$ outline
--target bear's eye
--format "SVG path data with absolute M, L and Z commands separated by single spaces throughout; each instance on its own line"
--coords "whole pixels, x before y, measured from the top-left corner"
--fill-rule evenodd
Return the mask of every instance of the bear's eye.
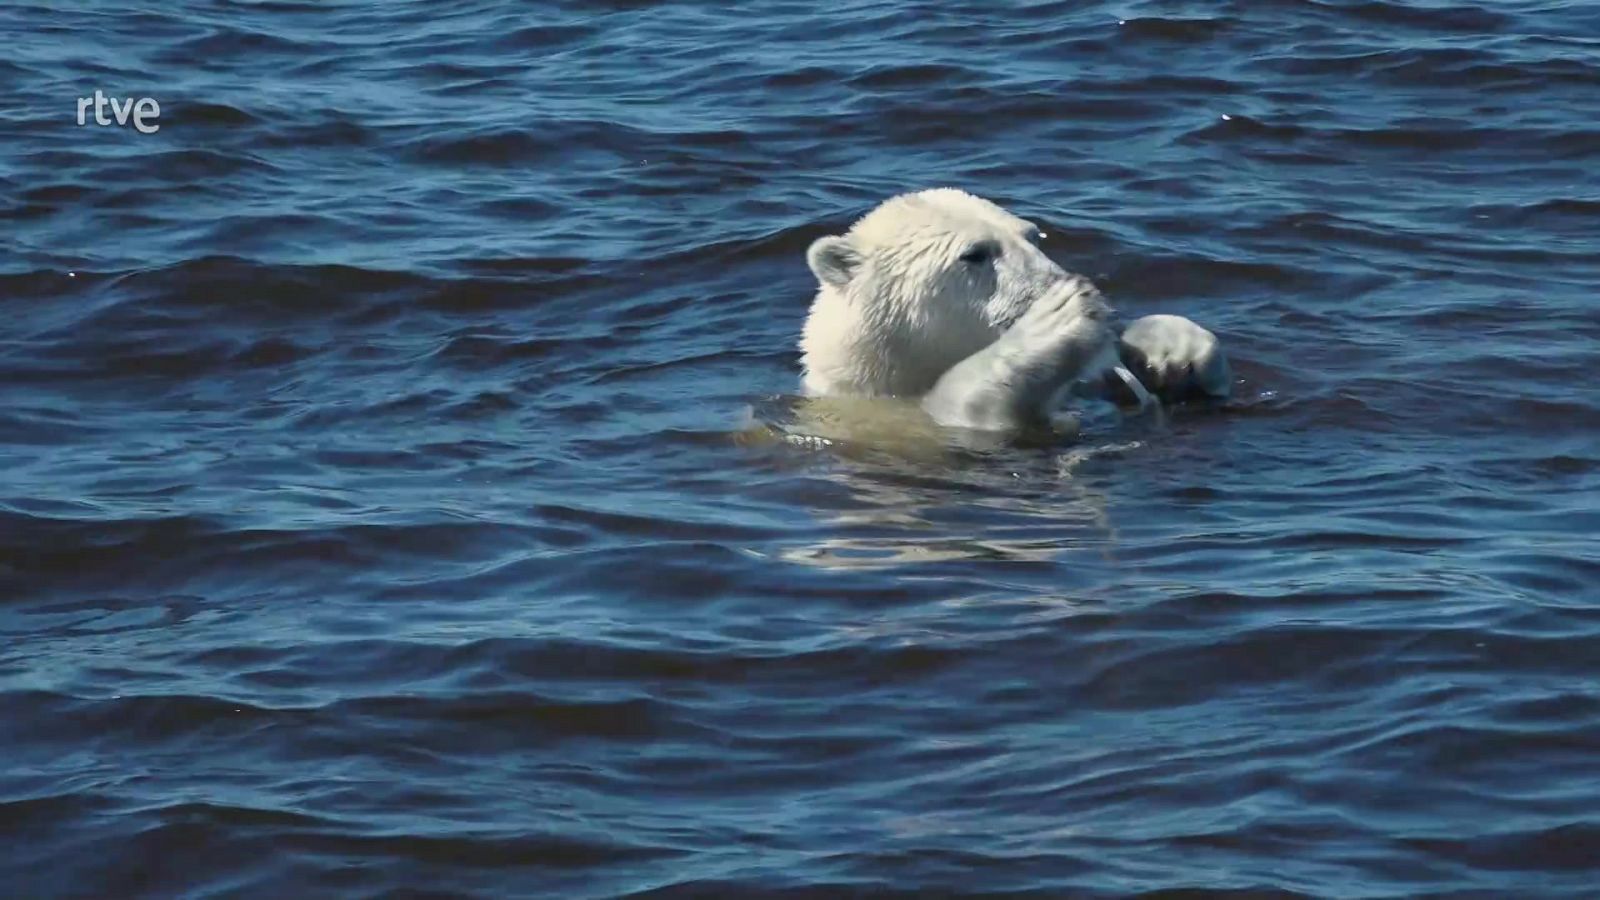
M 1035 229 L 1028 232 L 1027 239 L 1033 244 L 1037 246 L 1047 237 L 1046 233 L 1040 230 Z
M 963 252 L 959 257 L 960 261 L 969 265 L 980 265 L 987 262 L 993 258 L 994 252 L 989 245 L 976 245 Z

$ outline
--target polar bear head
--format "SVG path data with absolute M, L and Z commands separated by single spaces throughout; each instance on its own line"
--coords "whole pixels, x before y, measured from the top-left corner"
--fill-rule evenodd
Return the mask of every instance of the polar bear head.
M 1055 264 L 1037 247 L 1042 235 L 1036 226 L 987 200 L 947 187 L 902 195 L 888 200 L 859 220 L 845 235 L 819 238 L 810 246 L 806 258 L 820 285 L 801 338 L 805 390 L 812 395 L 918 396 L 928 391 L 946 370 L 991 343 L 1043 293 L 1074 277 Z

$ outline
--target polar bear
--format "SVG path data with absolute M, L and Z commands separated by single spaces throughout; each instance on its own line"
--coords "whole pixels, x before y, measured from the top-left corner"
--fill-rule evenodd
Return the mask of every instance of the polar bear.
M 1112 310 L 1089 279 L 1064 271 L 1037 246 L 1043 235 L 1035 225 L 986 200 L 957 189 L 941 188 L 892 197 L 855 223 L 845 235 L 818 238 L 808 249 L 807 260 L 820 285 L 801 337 L 804 391 L 811 396 L 914 397 L 940 425 L 998 431 L 1045 423 L 1067 386 L 1121 368 L 1120 350 L 1133 353 L 1154 372 L 1171 375 L 1175 386 L 1204 342 L 1185 329 L 1146 327 L 1118 339 Z M 1123 368 L 1128 387 L 1145 399 L 1142 384 Z

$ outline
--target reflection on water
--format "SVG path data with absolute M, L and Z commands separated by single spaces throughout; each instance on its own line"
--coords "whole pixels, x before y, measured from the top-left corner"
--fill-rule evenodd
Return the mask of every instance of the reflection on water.
M 797 451 L 824 454 L 829 461 L 817 476 L 843 488 L 844 503 L 812 510 L 829 535 L 813 544 L 785 548 L 780 555 L 785 560 L 826 568 L 876 569 L 905 564 L 965 560 L 1047 560 L 1068 546 L 1106 541 L 1113 532 L 1099 492 L 1073 479 L 1072 470 L 1087 460 L 1114 456 L 1139 446 L 1137 442 L 1086 444 L 1075 419 L 1065 419 L 1056 435 L 1035 435 L 1020 444 L 1009 436 L 940 428 L 915 404 L 896 400 L 853 398 L 785 398 L 756 406 L 756 418 L 741 435 L 742 441 L 785 443 Z M 1017 491 L 1024 478 L 1033 483 L 1033 490 Z

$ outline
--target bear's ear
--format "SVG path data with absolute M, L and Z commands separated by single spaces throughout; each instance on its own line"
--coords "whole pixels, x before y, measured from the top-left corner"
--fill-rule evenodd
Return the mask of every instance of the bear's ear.
M 827 236 L 818 239 L 810 245 L 806 258 L 811 269 L 822 284 L 844 289 L 861 262 L 860 254 L 847 237 Z

